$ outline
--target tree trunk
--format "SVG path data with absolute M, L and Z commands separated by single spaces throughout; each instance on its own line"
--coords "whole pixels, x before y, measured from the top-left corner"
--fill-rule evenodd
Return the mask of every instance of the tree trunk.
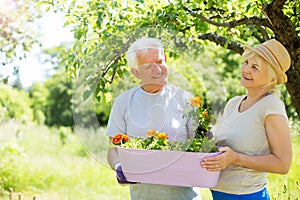
M 282 10 L 285 0 L 274 0 L 271 4 L 268 4 L 264 7 L 263 11 L 269 20 L 272 25 L 271 29 L 272 29 L 275 35 L 275 38 L 279 41 L 286 47 L 290 54 L 291 58 L 291 67 L 287 72 L 288 82 L 286 83 L 286 87 L 291 97 L 292 102 L 295 107 L 297 113 L 300 118 L 300 58 L 300 39 L 297 33 L 293 24 L 287 16 L 285 16 Z

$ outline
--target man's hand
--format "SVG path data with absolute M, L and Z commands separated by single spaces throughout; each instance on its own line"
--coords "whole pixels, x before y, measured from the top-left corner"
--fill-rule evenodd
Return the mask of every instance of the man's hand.
M 119 184 L 134 184 L 137 182 L 131 182 L 126 180 L 126 178 L 123 173 L 121 165 L 119 164 L 120 165 L 116 166 L 116 174 L 117 180 Z

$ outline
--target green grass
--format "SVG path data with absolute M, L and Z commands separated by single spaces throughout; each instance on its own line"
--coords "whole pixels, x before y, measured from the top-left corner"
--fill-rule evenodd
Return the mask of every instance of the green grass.
M 83 154 L 84 148 L 76 134 L 67 134 L 66 145 L 62 145 L 59 135 L 55 129 L 51 129 L 41 126 L 28 126 L 20 125 L 23 133 L 20 138 L 15 138 L 15 132 L 17 124 L 11 124 L 8 132 L 0 126 L 0 138 L 6 138 L 5 143 L 0 141 L 0 147 L 6 147 L 0 150 L 5 151 L 5 155 L 2 155 L 2 165 L 5 161 L 5 165 L 0 170 L 0 185 L 6 189 L 5 195 L 8 200 L 8 188 L 12 188 L 17 192 L 21 192 L 26 199 L 31 199 L 35 194 L 39 199 L 60 200 L 73 200 L 120 199 L 129 198 L 129 194 L 128 187 L 117 185 L 114 172 L 106 165 L 102 164 L 87 154 Z M 11 137 L 6 135 L 11 133 Z M 8 151 L 13 151 L 9 155 Z
M 291 125 L 292 138 L 293 142 L 293 157 L 291 167 L 289 172 L 287 175 L 269 174 L 269 179 L 268 188 L 272 196 L 272 200 L 300 200 L 300 145 L 300 123 L 298 122 L 296 123 Z
M 0 186 L 5 189 L 0 199 L 8 200 L 8 189 L 12 188 L 17 192 L 21 192 L 23 196 L 22 200 L 32 199 L 33 195 L 37 195 L 37 200 L 107 200 L 122 200 L 129 199 L 129 190 L 128 186 L 121 186 L 117 184 L 115 177 L 114 171 L 110 169 L 106 163 L 105 153 L 101 152 L 102 146 L 97 151 L 95 143 L 99 143 L 105 146 L 108 143 L 101 138 L 93 136 L 92 141 L 93 150 L 97 159 L 89 155 L 76 134 L 73 133 L 69 130 L 65 130 L 64 144 L 63 146 L 60 130 L 54 128 L 50 129 L 44 126 L 37 126 L 33 124 L 19 124 L 15 122 L 11 122 L 0 125 Z M 300 138 L 300 124 L 292 125 L 293 139 L 293 160 L 290 172 L 286 175 L 282 175 L 270 174 L 268 186 L 272 199 L 277 200 L 285 200 L 289 199 L 294 200 L 300 199 L 300 191 L 299 187 L 300 173 L 300 162 L 299 158 Z M 212 199 L 209 189 L 201 189 L 202 199 L 207 200 Z M 101 128 L 100 132 L 104 133 L 105 129 Z

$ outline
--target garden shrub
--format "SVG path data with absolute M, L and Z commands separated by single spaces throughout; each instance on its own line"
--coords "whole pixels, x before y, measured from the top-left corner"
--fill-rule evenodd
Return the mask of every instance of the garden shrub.
M 27 93 L 24 91 L 12 88 L 10 86 L 6 85 L 0 84 L 0 109 L 1 113 L 0 118 L 0 122 L 6 121 L 10 119 L 14 119 L 19 120 L 23 122 L 30 121 L 33 119 L 33 115 L 32 111 L 30 107 L 30 99 Z

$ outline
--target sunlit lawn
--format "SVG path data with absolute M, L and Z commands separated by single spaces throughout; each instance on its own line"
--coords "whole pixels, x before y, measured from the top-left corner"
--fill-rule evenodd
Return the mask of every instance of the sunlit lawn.
M 272 195 L 272 199 L 275 200 L 300 200 L 300 156 L 300 127 L 299 123 L 296 125 L 291 125 L 291 130 L 293 134 L 292 136 L 293 138 L 293 158 L 291 168 L 288 174 L 286 175 L 270 174 L 269 177 L 269 183 L 268 187 Z
M 28 199 L 32 199 L 33 195 L 37 195 L 37 200 L 41 199 L 58 200 L 72 200 L 123 199 L 127 199 L 129 193 L 127 187 L 119 186 L 116 182 L 114 172 L 106 165 L 102 164 L 83 152 L 85 151 L 76 134 L 67 135 L 66 145 L 62 145 L 56 129 L 50 130 L 44 127 L 27 126 L 22 131 L 19 139 L 6 138 L 5 144 L 0 144 L 2 146 L 9 146 L 12 151 L 21 152 L 21 154 L 13 154 L 16 158 L 9 162 L 5 167 L 12 172 L 6 175 L 13 182 L 11 185 L 16 192 L 20 192 Z M 15 125 L 11 125 L 7 129 L 12 135 L 16 129 Z M 0 171 L 0 186 L 2 176 L 5 168 Z M 5 131 L 2 126 L 1 135 Z
M 22 125 L 14 123 L 11 123 L 0 126 L 0 145 L 2 153 L 4 147 L 7 147 L 5 155 L 2 154 L 0 165 L 0 185 L 6 184 L 6 188 L 10 186 L 17 192 L 21 192 L 23 196 L 22 200 L 27 199 L 32 199 L 33 195 L 37 195 L 37 200 L 43 199 L 44 200 L 98 200 L 129 199 L 129 190 L 128 186 L 121 186 L 116 183 L 114 172 L 105 163 L 107 158 L 100 158 L 103 162 L 98 161 L 87 154 L 76 134 L 68 133 L 65 145 L 62 145 L 57 129 L 49 129 L 43 126 L 26 125 Z M 300 199 L 300 191 L 299 187 L 300 173 L 300 164 L 299 157 L 300 139 L 298 134 L 293 136 L 294 151 L 292 167 L 288 175 L 270 175 L 268 186 L 273 199 L 281 200 L 289 199 L 293 200 Z M 212 199 L 208 189 L 201 189 L 203 199 L 208 200 Z M 6 189 L 1 199 L 8 199 L 8 192 Z M 299 126 L 293 129 L 293 133 L 299 132 Z M 18 138 L 14 135 L 19 132 Z M 11 154 L 9 159 L 7 154 Z

